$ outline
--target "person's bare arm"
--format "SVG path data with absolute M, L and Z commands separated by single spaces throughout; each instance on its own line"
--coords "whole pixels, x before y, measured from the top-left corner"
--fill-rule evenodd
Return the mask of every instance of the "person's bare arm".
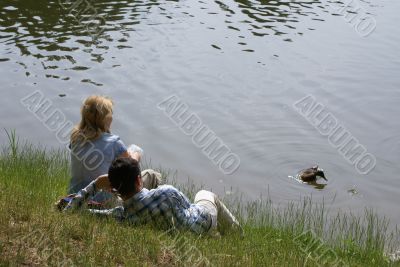
M 108 178 L 108 174 L 104 174 L 102 175 L 101 175 L 93 181 L 87 186 L 79 191 L 78 193 L 73 196 L 71 200 L 68 204 L 64 209 L 64 211 L 73 210 L 77 209 L 83 205 L 83 203 L 87 201 L 90 197 L 95 195 L 99 190 L 111 191 L 111 186 Z

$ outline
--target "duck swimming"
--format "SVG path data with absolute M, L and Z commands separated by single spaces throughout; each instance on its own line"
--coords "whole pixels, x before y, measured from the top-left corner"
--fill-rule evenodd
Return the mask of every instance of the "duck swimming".
M 317 177 L 320 177 L 327 181 L 328 181 L 324 174 L 323 170 L 321 169 L 317 166 L 313 166 L 313 167 L 302 170 L 298 173 L 297 177 L 304 182 L 315 182 L 317 179 Z

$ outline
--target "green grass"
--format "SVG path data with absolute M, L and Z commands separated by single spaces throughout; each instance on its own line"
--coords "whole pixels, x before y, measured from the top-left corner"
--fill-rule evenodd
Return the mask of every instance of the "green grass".
M 277 208 L 270 200 L 245 203 L 239 198 L 227 200 L 230 207 L 243 223 L 245 232 L 245 239 L 235 235 L 224 236 L 219 239 L 206 236 L 201 237 L 185 232 L 164 232 L 149 226 L 135 227 L 109 220 L 100 219 L 87 214 L 63 214 L 53 210 L 53 203 L 66 192 L 69 176 L 67 151 L 47 151 L 43 148 L 20 142 L 13 131 L 9 135 L 9 146 L 3 148 L 0 158 L 0 266 L 61 266 L 208 266 L 344 266 L 400 266 L 399 263 L 390 262 L 383 252 L 396 249 L 398 232 L 389 232 L 387 219 L 378 217 L 373 211 L 367 210 L 364 216 L 341 213 L 328 215 L 324 204 L 315 204 L 309 199 Z M 178 187 L 192 197 L 197 188 L 192 182 Z M 164 176 L 171 176 L 166 171 L 161 170 Z M 166 177 L 171 181 L 172 177 Z

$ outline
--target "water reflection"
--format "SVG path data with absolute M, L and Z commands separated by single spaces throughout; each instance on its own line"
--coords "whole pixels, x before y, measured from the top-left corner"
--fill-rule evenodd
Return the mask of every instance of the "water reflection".
M 297 182 L 300 184 L 302 184 L 306 185 L 311 186 L 316 189 L 318 190 L 322 190 L 327 186 L 327 182 L 322 181 L 322 179 L 318 179 L 314 181 L 304 182 L 297 173 L 296 175 L 289 175 L 288 178 Z
M 287 34 L 292 30 L 296 30 L 296 25 L 299 21 L 301 16 L 305 16 L 315 20 L 319 20 L 324 21 L 319 16 L 315 7 L 320 6 L 321 2 L 317 1 L 268 1 L 264 0 L 260 1 L 236 0 L 235 1 L 241 13 L 247 16 L 247 18 L 239 22 L 247 24 L 248 29 L 254 36 L 277 35 L 283 35 Z M 235 14 L 232 10 L 228 10 L 229 13 L 228 18 Z M 215 1 L 222 7 L 224 4 L 218 1 Z M 237 28 L 232 28 L 235 30 L 240 30 Z M 291 39 L 283 39 L 288 41 Z M 299 32 L 297 33 L 301 34 L 303 33 Z
M 0 42 L 7 46 L 6 53 L 0 61 L 8 61 L 7 54 L 11 47 L 17 47 L 21 56 L 32 56 L 44 62 L 44 69 L 54 69 L 61 68 L 76 71 L 84 71 L 90 68 L 89 64 L 83 65 L 75 58 L 74 54 L 83 52 L 89 55 L 92 62 L 103 63 L 104 55 L 111 45 L 119 49 L 132 48 L 132 41 L 129 32 L 135 31 L 135 26 L 142 23 L 150 25 L 159 25 L 163 24 L 148 19 L 149 14 L 155 13 L 156 17 L 169 19 L 179 24 L 179 18 L 184 15 L 189 19 L 199 15 L 194 15 L 197 11 L 183 2 L 175 1 L 113 1 L 105 0 L 92 2 L 86 1 L 79 1 L 71 2 L 67 0 L 48 1 L 44 0 L 3 0 L 0 4 Z M 328 12 L 326 7 L 319 1 L 263 1 L 236 0 L 227 4 L 217 0 L 215 4 L 205 1 L 199 1 L 200 10 L 205 10 L 207 14 L 200 18 L 208 29 L 219 30 L 217 25 L 209 25 L 208 20 L 215 15 L 224 20 L 223 25 L 242 40 L 236 43 L 247 52 L 255 52 L 254 48 L 248 47 L 246 32 L 259 38 L 270 35 L 283 36 L 283 41 L 292 41 L 290 34 L 300 35 L 304 33 L 302 28 L 297 28 L 301 17 L 323 21 L 320 16 L 321 11 Z M 216 49 L 222 49 L 218 44 L 211 44 Z M 53 74 L 48 77 L 57 78 Z
M 42 0 L 38 1 L 30 0 L 12 1 L 6 0 L 0 2 L 0 42 L 6 46 L 6 52 L 1 61 L 7 61 L 7 55 L 15 46 L 19 51 L 19 56 L 31 56 L 41 60 L 44 69 L 56 69 L 61 68 L 76 71 L 88 70 L 91 66 L 82 66 L 75 57 L 76 53 L 83 52 L 90 55 L 91 61 L 101 63 L 104 59 L 103 55 L 111 44 L 119 49 L 130 48 L 126 43 L 129 37 L 129 31 L 133 31 L 133 26 L 144 20 L 143 14 L 147 14 L 152 8 L 161 4 L 153 1 L 137 1 L 133 2 L 123 1 L 98 1 L 94 2 L 82 1 L 76 1 L 74 7 L 72 2 L 64 0 L 50 1 Z M 57 76 L 49 75 L 48 77 L 57 78 Z

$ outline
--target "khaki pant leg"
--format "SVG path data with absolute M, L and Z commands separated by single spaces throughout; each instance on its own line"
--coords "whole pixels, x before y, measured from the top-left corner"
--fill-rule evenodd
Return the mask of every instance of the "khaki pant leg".
M 242 236 L 243 235 L 243 231 L 237 219 L 236 218 L 229 210 L 221 200 L 217 197 L 216 198 L 216 204 L 218 208 L 218 228 L 219 232 L 224 233 L 224 232 L 235 231 L 240 232 Z

